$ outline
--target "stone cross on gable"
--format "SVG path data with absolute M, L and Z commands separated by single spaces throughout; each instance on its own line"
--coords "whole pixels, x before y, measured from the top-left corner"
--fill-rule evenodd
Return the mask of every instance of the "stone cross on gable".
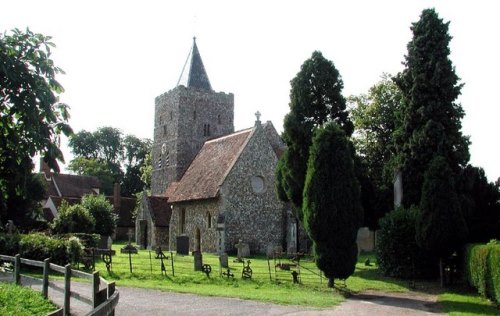
M 260 124 L 260 120 L 261 114 L 258 110 L 255 114 L 256 118 L 256 124 Z

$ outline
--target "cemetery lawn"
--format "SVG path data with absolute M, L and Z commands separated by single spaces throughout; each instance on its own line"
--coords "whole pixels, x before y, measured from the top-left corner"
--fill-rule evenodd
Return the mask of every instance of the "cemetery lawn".
M 496 315 L 500 315 L 500 310 L 493 305 L 490 301 L 480 296 L 472 290 L 466 290 L 459 288 L 457 289 L 447 290 L 439 296 L 439 301 L 442 305 L 445 312 L 451 316 Z
M 44 299 L 40 293 L 31 289 L 9 283 L 0 283 L 0 315 L 12 315 L 21 316 L 44 315 L 57 309 L 58 307 L 53 304 L 49 301 Z
M 293 284 L 291 271 L 299 271 L 298 266 L 291 266 L 289 270 L 274 269 L 276 264 L 295 264 L 287 259 L 272 259 L 268 260 L 264 257 L 250 257 L 252 273 L 252 278 L 248 280 L 242 280 L 243 263 L 235 262 L 235 257 L 229 257 L 229 266 L 235 278 L 220 277 L 220 273 L 227 271 L 220 268 L 218 256 L 211 254 L 203 253 L 203 263 L 211 265 L 212 271 L 209 278 L 202 272 L 195 272 L 193 257 L 173 254 L 165 252 L 169 259 L 164 261 L 166 275 L 161 273 L 161 259 L 156 259 L 156 252 L 147 250 L 139 250 L 137 254 L 132 254 L 132 272 L 130 274 L 129 255 L 120 253 L 120 249 L 126 245 L 122 243 L 115 243 L 112 248 L 117 252 L 113 257 L 111 272 L 107 272 L 105 265 L 100 259 L 96 264 L 96 270 L 100 271 L 102 277 L 110 281 L 116 281 L 117 286 L 139 287 L 211 296 L 233 297 L 289 305 L 301 305 L 321 308 L 335 306 L 344 300 L 343 296 L 337 291 L 327 288 L 327 282 L 310 258 L 302 258 L 300 266 L 300 284 Z M 393 292 L 401 292 L 408 291 L 408 282 L 383 277 L 378 275 L 374 255 L 361 255 L 354 274 L 346 282 L 348 292 L 358 292 L 366 290 L 375 290 Z M 172 263 L 169 257 L 173 257 L 175 276 L 172 272 Z M 372 263 L 369 267 L 364 264 L 368 257 Z M 344 283 L 339 281 L 339 286 Z

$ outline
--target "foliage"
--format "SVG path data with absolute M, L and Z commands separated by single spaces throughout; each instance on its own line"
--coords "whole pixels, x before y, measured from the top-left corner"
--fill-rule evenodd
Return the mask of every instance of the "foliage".
M 362 222 L 363 215 L 360 200 L 360 193 L 359 184 L 355 175 L 350 146 L 344 132 L 336 123 L 328 123 L 323 128 L 319 128 L 315 131 L 310 152 L 303 199 L 304 226 L 313 242 L 313 248 L 317 266 L 330 280 L 329 285 L 333 287 L 334 279 L 346 279 L 354 272 L 357 255 L 357 246 L 356 242 L 357 232 Z
M 125 196 L 131 196 L 144 189 L 145 184 L 141 178 L 141 168 L 146 162 L 146 156 L 150 152 L 152 144 L 150 139 L 140 139 L 132 135 L 123 136 L 121 130 L 111 127 L 100 127 L 93 133 L 83 130 L 75 134 L 70 140 L 69 145 L 76 158 L 70 162 L 70 170 L 83 175 L 93 175 L 99 178 L 103 184 L 105 194 L 112 194 L 113 186 L 113 182 L 121 182 L 122 189 L 121 193 Z
M 432 161 L 425 175 L 425 179 L 422 190 L 422 197 L 416 223 L 416 239 L 417 243 L 420 247 L 433 253 L 440 257 L 445 257 L 449 255 L 465 242 L 467 235 L 467 226 L 461 211 L 459 200 L 457 195 L 452 171 L 448 165 L 444 157 L 436 156 Z
M 71 205 L 67 204 L 67 202 L 63 201 L 59 209 L 59 214 L 54 220 L 52 224 L 52 231 L 59 234 L 70 233 L 90 233 L 94 231 L 95 225 L 95 220 L 87 209 L 83 206 L 79 204 Z
M 115 176 L 112 171 L 104 161 L 98 159 L 92 158 L 77 157 L 70 161 L 67 169 L 79 175 L 84 175 L 93 176 L 97 177 L 100 181 L 102 186 L 102 193 L 108 195 L 112 195 L 115 181 Z
M 111 236 L 114 232 L 116 227 L 117 217 L 113 210 L 113 205 L 102 195 L 87 195 L 82 198 L 81 204 L 90 214 L 94 218 L 95 222 L 95 227 L 93 232 L 97 234 Z
M 487 244 L 469 244 L 466 249 L 465 264 L 467 281 L 472 286 L 474 286 L 483 297 L 488 297 L 500 305 L 500 242 L 494 240 Z
M 31 160 L 37 153 L 41 155 L 51 168 L 58 171 L 57 160 L 63 161 L 63 156 L 58 146 L 60 134 L 69 135 L 73 132 L 67 123 L 69 116 L 67 105 L 58 103 L 58 96 L 64 90 L 55 77 L 63 71 L 54 65 L 51 55 L 51 47 L 56 46 L 50 41 L 51 37 L 33 33 L 28 28 L 25 32 L 15 29 L 8 33 L 0 34 L 0 93 L 0 146 L 2 150 L 0 154 L 0 221 L 4 222 L 17 216 L 15 224 L 20 226 L 34 217 L 30 213 L 34 198 L 31 194 L 29 187 L 34 181 L 31 172 L 34 166 Z
M 500 193 L 498 184 L 488 182 L 487 178 L 482 168 L 475 167 L 468 165 L 462 172 L 460 176 L 457 189 L 460 195 L 462 211 L 468 225 L 469 235 L 467 239 L 470 243 L 482 242 L 486 242 L 492 239 L 500 239 Z
M 408 53 L 405 59 L 405 70 L 397 76 L 396 82 L 403 93 L 403 123 L 397 138 L 399 160 L 402 165 L 404 194 L 402 203 L 406 206 L 414 204 L 419 206 L 421 195 L 421 189 L 424 179 L 424 174 L 435 155 L 443 156 L 456 177 L 459 173 L 461 168 L 465 167 L 469 159 L 468 138 L 463 136 L 461 130 L 461 120 L 465 114 L 461 106 L 455 102 L 460 93 L 462 85 L 458 83 L 459 79 L 449 58 L 450 51 L 449 46 L 451 37 L 448 33 L 449 23 L 445 23 L 438 16 L 434 9 L 426 9 L 422 13 L 419 21 L 412 25 L 413 38 L 408 44 Z
M 67 242 L 67 250 L 69 261 L 71 264 L 76 265 L 81 259 L 83 255 L 83 251 L 84 247 L 83 245 L 77 237 L 70 237 Z
M 298 219 L 302 218 L 300 211 L 302 204 L 302 197 L 309 153 L 309 149 L 312 139 L 313 130 L 327 122 L 333 121 L 340 125 L 347 135 L 352 135 L 353 127 L 346 110 L 346 102 L 341 93 L 343 87 L 343 83 L 338 71 L 332 62 L 324 58 L 320 51 L 315 51 L 309 59 L 304 62 L 299 73 L 291 80 L 290 103 L 290 111 L 284 119 L 284 131 L 282 137 L 287 147 L 280 160 L 277 171 L 277 179 L 282 180 L 277 183 L 277 191 L 286 193 L 286 201 L 291 201 L 298 212 Z M 284 198 L 282 193 L 279 198 Z
M 0 283 L 0 315 L 32 316 L 43 316 L 57 309 L 57 306 L 52 303 L 48 300 L 44 299 L 42 295 L 38 292 L 29 288 L 7 283 Z
M 144 184 L 144 189 L 148 190 L 151 188 L 152 170 L 153 172 L 152 163 L 152 153 L 150 152 L 149 151 L 145 157 L 144 162 L 140 167 L 140 178 L 141 180 Z
M 47 258 L 51 258 L 51 262 L 61 265 L 66 265 L 69 261 L 69 257 L 68 255 L 66 241 L 61 239 L 55 239 L 39 233 L 33 233 L 28 235 L 22 235 L 19 244 L 19 253 L 23 259 L 24 258 L 41 261 Z
M 380 229 L 377 233 L 376 253 L 377 261 L 380 270 L 384 275 L 403 279 L 422 278 L 434 277 L 436 274 L 436 258 L 419 248 L 416 242 L 415 237 L 416 231 L 415 226 L 419 210 L 415 208 L 405 209 L 401 207 L 386 214 L 380 221 Z
M 0 234 L 0 254 L 2 254 L 12 256 L 16 255 L 19 251 L 19 244 L 21 237 L 21 235 L 17 234 Z

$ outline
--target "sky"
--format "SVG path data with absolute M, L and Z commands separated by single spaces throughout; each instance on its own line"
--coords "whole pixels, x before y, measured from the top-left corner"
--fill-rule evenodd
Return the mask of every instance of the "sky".
M 247 1 L 152 1 L 108 1 L 3 0 L 0 12 L 0 32 L 28 27 L 34 32 L 52 36 L 57 48 L 53 50 L 52 57 L 56 65 L 66 72 L 57 78 L 66 90 L 59 99 L 70 106 L 70 124 L 76 132 L 81 130 L 94 131 L 101 126 L 111 126 L 141 138 L 153 138 L 154 98 L 175 88 L 195 36 L 205 67 L 214 90 L 235 93 L 235 131 L 254 125 L 256 111 L 262 112 L 261 121 L 271 121 L 280 133 L 283 128 L 283 118 L 289 110 L 290 81 L 299 71 L 302 64 L 316 49 L 335 64 L 344 82 L 343 96 L 365 94 L 370 87 L 379 81 L 383 73 L 395 74 L 402 70 L 407 43 L 412 39 L 410 24 L 417 21 L 424 8 L 435 8 L 440 17 L 450 22 L 449 32 L 452 37 L 450 58 L 464 86 L 459 100 L 466 114 L 462 122 L 464 135 L 470 135 L 471 164 L 483 167 L 490 181 L 500 178 L 500 148 L 497 139 L 500 134 L 500 103 L 497 93 L 500 70 L 500 18 L 500 2 L 494 0 L 463 1 L 389 0 L 367 1 L 263 1 L 259 0 Z M 72 156 L 63 139 L 62 148 L 67 163 Z

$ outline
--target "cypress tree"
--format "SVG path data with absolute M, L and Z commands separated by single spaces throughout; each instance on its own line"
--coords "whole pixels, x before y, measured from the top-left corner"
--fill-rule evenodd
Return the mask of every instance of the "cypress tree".
M 311 146 L 303 197 L 304 226 L 313 242 L 313 250 L 317 265 L 329 280 L 329 286 L 334 287 L 334 279 L 346 279 L 354 272 L 357 256 L 357 248 L 356 239 L 358 229 L 362 222 L 363 214 L 360 199 L 360 188 L 354 170 L 351 147 L 344 131 L 336 123 L 329 123 L 315 131 Z
M 441 155 L 447 161 L 454 177 L 460 173 L 461 168 L 465 167 L 469 159 L 468 138 L 463 136 L 461 130 L 461 120 L 465 114 L 461 106 L 454 101 L 460 94 L 462 86 L 449 57 L 450 52 L 449 45 L 451 37 L 448 33 L 449 22 L 445 23 L 438 16 L 434 9 L 426 9 L 422 13 L 419 21 L 412 25 L 413 38 L 408 45 L 408 54 L 405 59 L 406 69 L 397 76 L 396 81 L 403 93 L 403 124 L 401 129 L 398 133 L 398 151 L 402 162 L 404 189 L 403 204 L 407 206 L 420 204 L 421 190 L 424 179 L 424 174 L 434 156 Z

